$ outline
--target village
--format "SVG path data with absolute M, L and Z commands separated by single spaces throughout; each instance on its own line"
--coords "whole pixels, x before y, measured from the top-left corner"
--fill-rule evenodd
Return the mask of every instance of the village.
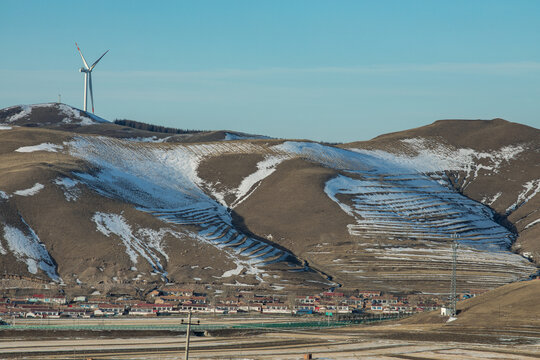
M 136 299 L 131 296 L 110 294 L 106 296 L 97 294 L 86 296 L 74 296 L 69 298 L 61 294 L 52 295 L 38 294 L 23 296 L 3 296 L 0 300 L 0 318 L 79 318 L 112 317 L 129 316 L 133 317 L 166 316 L 185 313 L 214 314 L 234 314 L 249 313 L 253 314 L 320 315 L 331 316 L 341 314 L 399 314 L 404 315 L 440 309 L 448 304 L 448 297 L 443 295 L 412 294 L 402 295 L 389 294 L 378 291 L 363 291 L 357 290 L 350 294 L 336 291 L 322 292 L 316 295 L 296 296 L 278 294 L 274 295 L 257 294 L 249 291 L 240 291 L 233 294 L 220 294 L 213 296 L 192 289 L 175 286 L 165 286 L 147 293 L 144 299 Z M 457 299 L 464 299 L 476 296 L 485 291 L 477 290 L 459 294 Z

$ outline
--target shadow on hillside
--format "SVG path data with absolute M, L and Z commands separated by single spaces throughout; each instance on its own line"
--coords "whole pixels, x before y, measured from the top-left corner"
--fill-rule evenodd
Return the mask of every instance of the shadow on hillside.
M 288 258 L 287 261 L 293 264 L 301 266 L 306 266 L 305 262 L 299 259 L 288 249 L 282 246 L 263 237 L 257 235 L 250 231 L 245 222 L 244 218 L 232 209 L 228 209 L 231 216 L 233 226 L 244 234 L 252 238 L 262 242 L 270 245 L 287 253 L 291 254 Z

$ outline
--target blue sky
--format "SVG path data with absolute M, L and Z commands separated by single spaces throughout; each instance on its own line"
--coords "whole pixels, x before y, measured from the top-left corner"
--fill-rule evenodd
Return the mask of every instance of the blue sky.
M 160 1 L 151 4 L 147 1 L 21 1 L 1 0 L 0 5 L 0 108 L 13 105 L 56 101 L 60 93 L 64 102 L 82 109 L 83 75 L 77 71 L 82 64 L 74 43 L 78 42 L 87 60 L 93 63 L 106 49 L 111 50 L 95 68 L 93 75 L 96 114 L 110 120 L 124 118 L 187 129 L 228 129 L 285 138 L 302 138 L 340 142 L 369 139 L 381 134 L 426 125 L 436 120 L 449 118 L 488 119 L 498 117 L 540 128 L 540 1 L 294 1 Z

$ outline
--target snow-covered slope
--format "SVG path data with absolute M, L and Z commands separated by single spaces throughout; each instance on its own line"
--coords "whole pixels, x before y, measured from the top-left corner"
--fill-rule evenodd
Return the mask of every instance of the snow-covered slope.
M 61 280 L 56 271 L 56 265 L 50 256 L 44 245 L 34 231 L 22 218 L 22 229 L 16 226 L 7 224 L 3 224 L 3 236 L 6 244 L 4 248 L 0 241 L 0 254 L 4 255 L 8 254 L 8 251 L 16 257 L 16 259 L 26 264 L 28 272 L 32 274 L 37 274 L 38 269 L 46 273 L 51 280 L 58 282 Z
M 260 267 L 282 261 L 300 264 L 291 253 L 259 238 L 248 235 L 233 226 L 232 219 L 227 207 L 203 191 L 203 181 L 197 175 L 197 165 L 202 157 L 229 151 L 261 151 L 256 146 L 247 144 L 229 144 L 225 143 L 169 147 L 148 147 L 109 138 L 88 138 L 78 137 L 68 145 L 72 155 L 82 158 L 98 169 L 95 173 L 79 173 L 75 174 L 80 180 L 103 195 L 132 203 L 140 210 L 150 213 L 168 223 L 192 226 L 197 229 L 193 234 L 196 239 L 212 244 L 246 270 L 247 274 L 256 275 L 262 282 Z M 239 197 L 243 196 L 250 189 L 250 185 L 243 185 Z M 100 231 L 104 231 L 103 220 L 98 223 Z M 127 250 L 132 252 L 131 245 Z M 249 184 L 255 182 L 248 180 Z
M 58 131 L 17 125 L 36 108 L 3 116 L 10 119 L 25 111 L 29 113 L 5 124 L 0 137 L 0 252 L 6 269 L 46 276 L 52 281 L 94 286 L 100 282 L 108 286 L 149 286 L 167 280 L 268 289 L 298 289 L 311 286 L 386 289 L 396 291 L 444 292 L 448 284 L 453 236 L 458 240 L 458 286 L 468 289 L 489 288 L 530 276 L 538 270 L 528 259 L 513 252 L 519 244 L 524 255 L 532 248 L 519 240 L 539 227 L 537 206 L 540 177 L 536 171 L 511 171 L 533 163 L 539 146 L 533 140 L 502 143 L 499 147 L 474 149 L 414 134 L 387 142 L 342 148 L 311 142 L 288 141 L 260 138 L 185 144 L 161 142 L 157 139 L 135 142 L 131 136 L 117 136 L 121 130 L 114 129 L 114 137 L 87 135 L 79 129 L 107 130 L 110 124 L 76 125 L 76 134 L 65 127 Z M 508 178 L 507 182 L 489 183 L 493 178 Z
M 352 219 L 348 227 L 349 234 L 366 253 L 378 259 L 399 260 L 403 263 L 418 261 L 418 249 L 429 261 L 425 268 L 439 271 L 448 263 L 448 247 L 453 235 L 457 235 L 463 257 L 474 257 L 476 262 L 494 269 L 504 264 L 504 272 L 496 271 L 490 275 L 476 273 L 477 268 L 467 274 L 465 280 L 478 285 L 484 283 L 499 284 L 527 276 L 536 269 L 523 258 L 509 251 L 515 235 L 494 221 L 493 210 L 458 193 L 444 174 L 437 172 L 429 176 L 419 169 L 417 160 L 379 151 L 347 150 L 306 142 L 287 142 L 275 145 L 235 142 L 188 145 L 141 145 L 105 138 L 79 137 L 69 144 L 70 153 L 87 161 L 97 168 L 97 172 L 76 174 L 80 180 L 103 195 L 127 201 L 167 222 L 196 227 L 195 237 L 220 249 L 250 274 L 258 274 L 265 265 L 276 262 L 300 263 L 292 253 L 262 238 L 248 235 L 234 225 L 230 210 L 256 192 L 259 185 L 285 161 L 295 158 L 302 158 L 334 169 L 340 173 L 326 182 L 322 190 Z M 219 191 L 213 188 L 212 183 L 199 178 L 197 170 L 202 159 L 229 153 L 259 153 L 263 159 L 256 164 L 256 170 L 246 175 L 237 187 Z M 338 247 L 329 266 L 333 274 L 346 273 L 346 279 L 354 279 L 348 267 L 342 263 L 340 252 Z M 234 200 L 227 204 L 224 193 L 234 194 Z M 403 278 L 411 280 L 412 274 L 403 274 Z M 356 279 L 365 279 L 367 275 L 361 274 Z M 309 256 L 313 257 L 318 251 L 311 251 Z
M 448 267 L 450 259 L 449 249 L 452 237 L 456 236 L 460 245 L 459 256 L 464 265 L 462 280 L 479 287 L 488 284 L 501 284 L 519 279 L 535 272 L 535 267 L 522 257 L 509 252 L 516 235 L 495 221 L 495 212 L 486 206 L 472 200 L 456 191 L 440 163 L 425 161 L 426 154 L 419 155 L 423 159 L 379 151 L 359 150 L 351 151 L 326 147 L 319 144 L 287 142 L 280 146 L 285 150 L 341 170 L 341 174 L 326 182 L 325 191 L 329 197 L 340 205 L 341 209 L 355 220 L 348 225 L 348 231 L 358 241 L 355 255 L 342 254 L 331 261 L 329 266 L 333 273 L 344 272 L 349 279 L 354 278 L 363 281 L 409 282 L 421 279 L 426 282 L 440 280 L 440 271 Z M 390 273 L 385 270 L 369 275 L 369 268 L 373 266 L 373 260 L 395 270 Z M 312 255 L 323 254 L 332 246 L 321 246 L 311 252 Z M 506 149 L 482 157 L 500 159 L 499 154 L 508 154 Z M 402 285 L 394 286 L 394 290 L 408 288 Z M 482 273 L 481 269 L 489 269 L 490 274 Z M 366 253 L 370 254 L 369 260 L 364 257 Z M 356 256 L 364 259 L 355 261 Z M 435 168 L 436 163 L 442 167 Z

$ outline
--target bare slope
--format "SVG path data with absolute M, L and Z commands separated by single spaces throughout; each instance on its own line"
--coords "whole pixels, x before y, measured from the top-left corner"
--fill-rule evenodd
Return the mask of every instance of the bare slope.
M 536 329 L 540 328 L 540 303 L 538 300 L 538 294 L 540 294 L 540 280 L 520 282 L 506 285 L 474 298 L 460 302 L 457 308 L 459 312 L 458 319 L 451 325 L 459 327 L 463 326 L 470 327 L 476 327 L 480 324 L 486 328 L 511 328 Z
M 508 331 L 507 335 L 513 334 L 508 330 L 519 331 L 530 331 L 537 332 L 540 327 L 540 303 L 537 298 L 540 293 L 540 280 L 532 280 L 508 284 L 480 295 L 457 303 L 457 309 L 458 315 L 456 320 L 449 323 L 444 323 L 449 317 L 442 317 L 439 310 L 428 313 L 416 315 L 400 322 L 407 324 L 427 324 L 431 323 L 444 324 L 444 329 L 450 331 L 462 328 L 481 328 L 487 331 L 495 329 Z
M 4 128 L 0 133 L 0 186 L 1 268 L 5 274 L 21 274 L 68 284 L 95 287 L 103 291 L 122 288 L 150 288 L 166 280 L 183 283 L 228 284 L 257 289 L 281 289 L 287 286 L 299 286 L 308 279 L 307 289 L 329 283 L 319 274 L 303 267 L 293 254 L 267 240 L 236 228 L 225 208 L 207 196 L 198 185 L 195 170 L 198 155 L 214 148 L 196 146 L 190 150 L 167 145 L 158 146 L 150 143 L 123 142 L 104 137 L 70 137 L 69 133 L 36 128 L 18 127 Z
M 5 270 L 73 285 L 100 287 L 103 291 L 118 288 L 150 288 L 163 281 L 235 286 L 254 289 L 308 291 L 332 286 L 399 291 L 446 292 L 450 267 L 450 236 L 460 234 L 458 285 L 463 289 L 491 288 L 528 276 L 537 269 L 524 258 L 509 251 L 518 234 L 501 225 L 501 216 L 466 192 L 483 179 L 502 195 L 482 201 L 497 210 L 497 201 L 510 209 L 509 216 L 528 209 L 536 200 L 536 170 L 513 178 L 526 183 L 506 187 L 489 180 L 535 162 L 539 143 L 529 133 L 493 149 L 454 146 L 435 130 L 448 123 L 435 124 L 423 135 L 390 135 L 369 143 L 351 144 L 345 149 L 310 142 L 251 139 L 225 132 L 226 141 L 183 144 L 119 139 L 123 127 L 101 123 L 75 109 L 54 105 L 1 110 L 5 123 L 0 129 L 0 266 Z M 46 126 L 21 126 L 33 121 L 32 113 Z M 522 233 L 536 228 L 534 221 L 522 227 Z M 505 194 L 522 188 L 528 183 L 527 193 Z M 475 122 L 475 138 L 483 132 Z M 487 130 L 501 122 L 486 123 Z M 38 115 L 51 110 L 53 115 Z

